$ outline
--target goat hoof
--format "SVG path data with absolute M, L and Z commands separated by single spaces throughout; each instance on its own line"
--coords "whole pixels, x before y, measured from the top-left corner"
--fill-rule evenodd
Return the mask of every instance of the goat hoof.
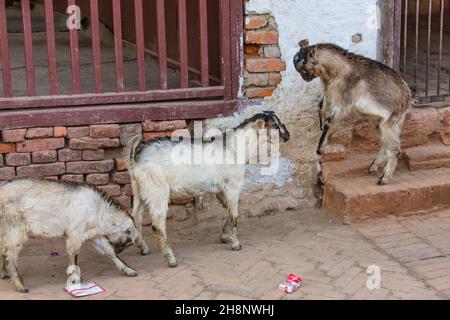
M 174 261 L 169 261 L 168 263 L 170 268 L 174 268 L 177 267 L 177 263 L 176 260 Z
M 5 280 L 9 279 L 10 278 L 9 275 L 5 274 L 1 274 L 3 275 L 0 275 L 0 279 Z
M 26 288 L 24 287 L 22 288 L 17 288 L 17 291 L 20 293 L 24 293 L 24 294 L 29 292 L 30 291 Z
M 124 272 L 128 277 L 137 277 L 138 275 L 138 273 L 134 270 L 130 268 L 129 269 L 125 269 Z
M 241 251 L 242 249 L 242 247 L 239 243 L 238 245 L 234 245 L 232 246 L 232 250 L 238 252 L 236 251 Z
M 142 256 L 146 256 L 151 255 L 151 251 L 149 250 L 141 250 L 141 254 Z
M 388 183 L 388 179 L 383 175 L 379 178 L 378 183 L 379 186 L 387 185 Z

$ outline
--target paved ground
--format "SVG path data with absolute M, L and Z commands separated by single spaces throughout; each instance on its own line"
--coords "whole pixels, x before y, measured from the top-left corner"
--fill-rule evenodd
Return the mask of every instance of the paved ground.
M 404 218 L 388 218 L 347 226 L 334 222 L 322 211 L 314 209 L 296 212 L 286 212 L 277 215 L 243 220 L 240 225 L 241 241 L 244 247 L 242 252 L 232 252 L 227 245 L 219 243 L 220 220 L 202 222 L 196 227 L 189 226 L 189 221 L 181 222 L 175 217 L 171 220 L 169 233 L 180 265 L 174 269 L 168 268 L 156 248 L 151 256 L 141 257 L 136 249 L 130 248 L 121 256 L 141 273 L 138 278 L 128 278 L 121 276 L 107 259 L 98 255 L 87 245 L 80 258 L 80 264 L 85 279 L 96 281 L 107 289 L 106 293 L 87 299 L 445 299 L 450 297 L 450 211 L 444 211 L 429 215 Z M 0 299 L 71 299 L 62 290 L 65 280 L 66 257 L 49 257 L 51 251 L 63 251 L 64 244 L 61 240 L 49 241 L 34 241 L 28 245 L 21 258 L 20 265 L 23 277 L 31 292 L 25 295 L 16 293 L 7 281 L 0 281 Z M 287 295 L 277 290 L 278 283 L 290 273 L 298 273 L 304 280 L 304 287 L 293 295 Z M 368 277 L 366 270 L 369 265 L 380 265 L 382 282 L 380 290 L 368 290 L 366 284 Z M 146 230 L 146 239 L 151 240 L 150 230 Z

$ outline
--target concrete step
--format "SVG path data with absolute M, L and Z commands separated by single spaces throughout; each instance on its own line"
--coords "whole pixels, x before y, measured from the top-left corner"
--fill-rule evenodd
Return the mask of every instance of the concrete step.
M 442 168 L 450 168 L 450 146 L 447 146 L 440 143 L 434 143 L 407 149 L 404 150 L 404 157 L 410 170 L 412 171 L 429 169 Z
M 347 159 L 340 161 L 336 161 L 326 162 L 322 163 L 322 182 L 326 183 L 328 181 L 335 178 L 340 177 L 352 177 L 368 175 L 369 173 L 369 168 L 376 154 L 371 155 L 363 154 L 350 154 Z
M 413 171 L 398 170 L 391 184 L 384 186 L 377 186 L 377 177 L 370 176 L 352 177 L 344 177 L 332 179 L 326 184 L 324 198 L 324 206 L 340 218 L 346 221 L 359 221 L 374 217 L 380 217 L 390 215 L 408 215 L 418 213 L 430 212 L 442 208 L 450 208 L 450 168 Z

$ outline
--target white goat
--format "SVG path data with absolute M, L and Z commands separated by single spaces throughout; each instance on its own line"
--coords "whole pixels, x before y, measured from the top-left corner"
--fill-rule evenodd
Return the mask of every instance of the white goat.
M 143 137 L 139 135 L 131 139 L 128 152 L 129 168 L 134 195 L 134 203 L 133 216 L 140 234 L 142 230 L 142 223 L 144 211 L 148 211 L 152 220 L 152 225 L 159 246 L 163 254 L 168 260 L 169 266 L 174 267 L 178 264 L 168 241 L 166 230 L 166 220 L 169 201 L 204 195 L 208 193 L 216 194 L 219 199 L 228 209 L 229 215 L 221 236 L 221 242 L 226 243 L 232 242 L 232 249 L 236 251 L 241 249 L 237 234 L 237 224 L 239 215 L 238 204 L 245 177 L 245 163 L 240 164 L 235 161 L 231 164 L 194 164 L 190 163 L 178 164 L 174 162 L 173 156 L 180 143 L 168 140 L 152 142 L 139 146 Z M 254 116 L 244 122 L 236 128 L 230 140 L 235 141 L 244 141 L 246 151 L 245 162 L 256 155 L 258 151 L 258 144 L 247 141 L 249 128 L 260 135 L 261 129 L 272 129 L 277 130 L 280 137 L 285 141 L 290 140 L 290 135 L 285 126 L 273 112 L 265 112 Z M 217 147 L 218 154 L 232 154 L 234 159 L 241 156 L 233 146 L 214 143 L 214 147 Z M 200 142 L 204 150 L 211 146 L 214 142 Z M 143 242 L 138 244 L 145 251 L 149 251 L 147 245 Z M 191 141 L 187 141 L 188 146 L 191 147 Z M 266 138 L 269 131 L 265 131 Z
M 10 278 L 15 287 L 20 292 L 25 293 L 29 291 L 24 285 L 18 271 L 17 262 L 19 254 L 29 237 L 43 237 L 47 238 L 66 237 L 66 247 L 70 262 L 67 272 L 68 277 L 67 286 L 81 283 L 81 271 L 77 264 L 77 257 L 84 242 L 91 240 L 95 248 L 102 254 L 111 258 L 119 270 L 128 276 L 133 277 L 137 276 L 136 271 L 130 268 L 116 255 L 140 237 L 132 219 L 120 206 L 89 186 L 55 182 L 36 179 L 24 178 L 9 181 L 0 185 L 0 275 L 1 279 Z

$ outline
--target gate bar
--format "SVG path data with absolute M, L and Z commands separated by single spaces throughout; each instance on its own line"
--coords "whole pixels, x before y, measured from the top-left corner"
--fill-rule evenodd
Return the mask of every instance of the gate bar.
M 144 34 L 143 9 L 142 0 L 134 0 L 135 16 L 135 21 L 136 41 L 137 59 L 138 69 L 139 91 L 146 91 L 146 76 L 145 57 Z
M 76 27 L 72 27 L 69 32 L 70 38 L 71 61 L 72 73 L 72 85 L 74 94 L 81 94 L 80 68 L 79 56 L 78 39 L 78 32 Z M 68 0 L 68 5 L 71 6 L 76 5 L 76 0 Z
M 31 22 L 30 1 L 28 0 L 22 0 L 21 3 L 22 14 L 23 26 L 24 40 L 25 58 L 26 68 L 27 90 L 27 96 L 36 96 L 35 77 L 35 71 L 33 55 L 32 30 Z
M 94 69 L 95 93 L 103 93 L 102 76 L 101 53 L 99 25 L 99 13 L 98 0 L 90 0 L 91 25 L 92 29 L 92 48 Z
M 231 49 L 229 45 L 231 37 L 230 20 L 230 0 L 220 0 L 220 18 L 221 22 L 220 27 L 222 39 L 221 44 L 221 58 L 222 66 L 221 64 L 222 79 L 223 85 L 225 88 L 225 100 L 232 100 L 232 91 L 231 84 L 232 86 L 231 72 Z
M 201 78 L 202 86 L 205 87 L 209 86 L 209 61 L 208 38 L 208 28 L 207 5 L 207 0 L 199 0 L 199 9 L 200 31 L 200 39 L 201 61 Z
M 166 37 L 165 14 L 165 7 L 164 0 L 156 0 L 157 22 L 158 44 L 159 65 L 160 71 L 160 88 L 164 90 L 168 88 L 167 79 L 167 48 Z
M 415 44 L 415 51 L 414 70 L 414 86 L 417 91 L 417 68 L 418 64 L 419 44 L 419 31 L 420 11 L 420 1 L 416 0 L 416 25 Z
M 53 0 L 45 0 L 44 4 L 45 8 L 46 37 L 47 41 L 48 63 L 49 74 L 50 88 L 51 95 L 58 95 L 57 68 L 56 51 L 55 36 L 53 6 Z
M 431 40 L 432 14 L 432 1 L 434 0 L 429 0 L 429 5 L 428 10 L 429 8 L 428 17 L 428 30 L 427 49 L 427 55 L 426 74 L 426 96 L 429 96 L 429 76 L 431 47 Z
M 0 55 L 2 67 L 3 79 L 4 95 L 7 99 L 13 96 L 12 89 L 11 70 L 9 49 L 8 40 L 7 26 L 6 13 L 6 9 L 5 0 L 0 0 Z
M 188 48 L 187 33 L 187 13 L 186 0 L 178 0 L 178 7 L 179 29 L 179 44 L 180 66 L 180 74 L 181 88 L 188 88 L 189 86 Z
M 124 77 L 123 54 L 122 32 L 121 17 L 121 0 L 113 0 L 113 19 L 115 46 L 116 73 L 116 78 L 117 92 L 124 92 Z

